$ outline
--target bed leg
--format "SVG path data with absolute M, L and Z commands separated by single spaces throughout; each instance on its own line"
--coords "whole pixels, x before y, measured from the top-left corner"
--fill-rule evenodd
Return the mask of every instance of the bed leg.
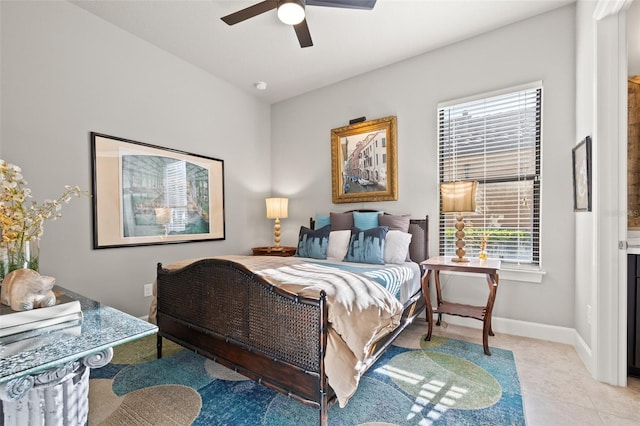
M 156 343 L 157 349 L 157 359 L 160 359 L 162 356 L 162 338 L 158 333 L 157 336 L 157 345 Z
M 320 413 L 319 418 L 319 422 L 320 426 L 328 426 L 328 419 L 327 408 L 326 403 L 321 403 Z

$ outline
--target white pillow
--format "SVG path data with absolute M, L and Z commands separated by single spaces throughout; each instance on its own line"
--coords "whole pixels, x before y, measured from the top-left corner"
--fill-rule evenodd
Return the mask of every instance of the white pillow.
M 410 243 L 411 241 L 412 235 L 398 230 L 390 230 L 386 236 L 385 242 L 384 263 L 401 264 L 406 261 Z
M 331 231 L 329 235 L 329 241 L 327 251 L 327 259 L 337 259 L 342 261 L 346 254 L 349 245 L 351 230 L 341 230 L 337 231 Z

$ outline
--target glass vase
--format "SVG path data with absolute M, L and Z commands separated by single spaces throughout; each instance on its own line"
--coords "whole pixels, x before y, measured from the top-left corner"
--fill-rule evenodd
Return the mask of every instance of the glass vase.
M 5 242 L 2 247 L 2 267 L 0 269 L 1 280 L 10 272 L 17 269 L 26 268 L 38 271 L 39 269 L 39 247 L 37 239 L 30 239 L 32 240 L 20 241 L 15 241 Z

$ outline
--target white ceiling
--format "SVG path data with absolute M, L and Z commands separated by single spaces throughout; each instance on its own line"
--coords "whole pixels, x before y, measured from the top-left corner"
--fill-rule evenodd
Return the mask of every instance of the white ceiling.
M 232 26 L 220 21 L 221 17 L 261 1 L 260 0 L 77 0 L 74 4 L 174 55 L 246 91 L 268 103 L 273 103 L 430 51 L 574 2 L 576 0 L 378 0 L 372 11 L 312 6 L 307 7 L 307 20 L 314 46 L 300 49 L 293 28 L 279 22 L 274 10 Z M 253 85 L 261 80 L 267 83 L 267 91 L 258 91 Z

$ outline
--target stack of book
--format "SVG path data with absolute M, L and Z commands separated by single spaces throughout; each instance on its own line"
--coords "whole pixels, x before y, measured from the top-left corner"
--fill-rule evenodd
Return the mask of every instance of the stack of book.
M 37 308 L 24 311 L 14 311 L 10 307 L 0 303 L 0 337 L 3 337 L 23 332 L 55 325 L 69 323 L 69 326 L 73 325 L 82 319 L 82 312 L 80 302 L 66 294 L 58 291 L 53 291 L 56 295 L 56 304 L 49 307 Z

